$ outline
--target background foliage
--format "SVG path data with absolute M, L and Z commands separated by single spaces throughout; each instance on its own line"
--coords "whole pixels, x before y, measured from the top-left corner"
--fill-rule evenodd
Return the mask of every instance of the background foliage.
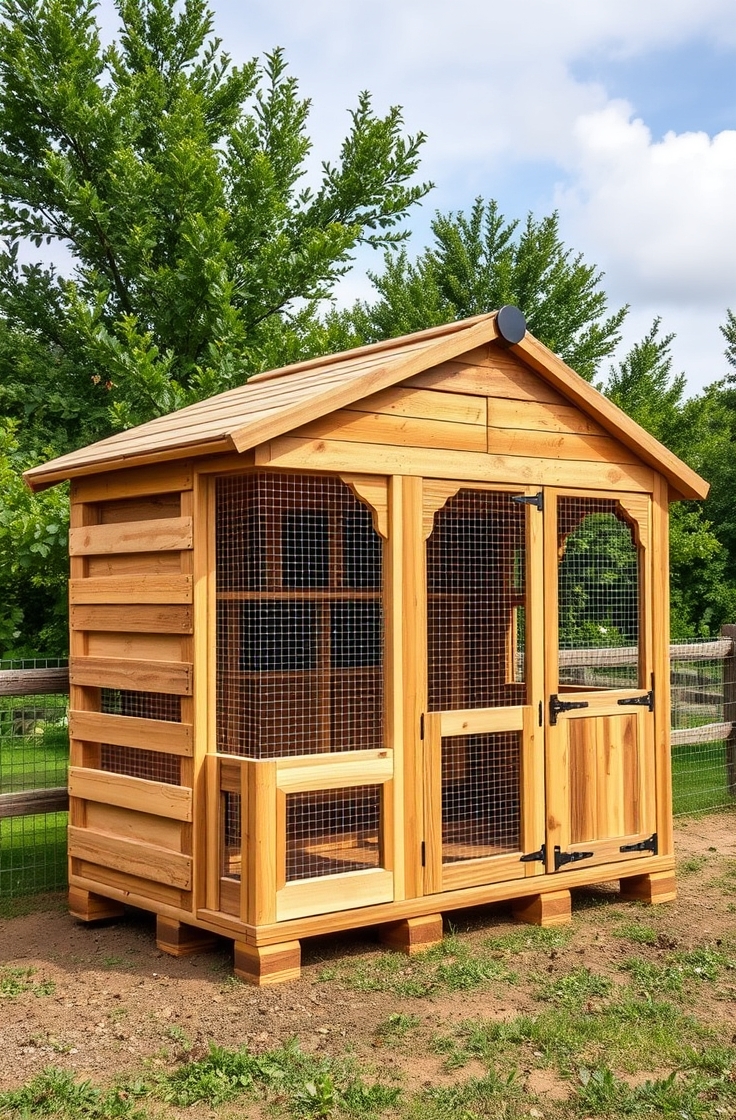
M 93 0 L 0 0 L 0 654 L 62 653 L 65 647 L 66 499 L 63 487 L 32 497 L 19 478 L 24 468 L 247 380 L 255 372 L 325 352 L 393 336 L 515 303 L 523 309 L 531 331 L 714 484 L 708 502 L 674 506 L 672 541 L 673 633 L 677 638 L 709 634 L 736 617 L 736 517 L 732 504 L 736 397 L 736 318 L 725 311 L 726 377 L 692 400 L 685 399 L 684 376 L 671 370 L 670 341 L 656 321 L 642 341 L 611 368 L 627 308 L 609 309 L 601 273 L 560 239 L 557 215 L 506 219 L 492 199 L 477 198 L 466 212 L 435 214 L 429 244 L 413 253 L 403 246 L 407 217 L 431 187 L 417 178 L 423 135 L 407 136 L 397 106 L 380 116 L 365 91 L 358 96 L 337 159 L 317 161 L 309 135 L 309 107 L 279 50 L 234 67 L 213 33 L 213 17 L 204 0 L 116 0 L 120 26 L 116 42 L 103 46 Z M 371 274 L 372 296 L 344 309 L 330 302 L 359 245 L 383 250 L 383 263 Z

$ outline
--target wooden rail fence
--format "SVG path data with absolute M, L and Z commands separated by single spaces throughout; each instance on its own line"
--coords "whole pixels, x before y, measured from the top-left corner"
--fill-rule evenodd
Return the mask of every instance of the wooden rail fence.
M 671 729 L 672 746 L 695 745 L 726 740 L 727 785 L 730 792 L 736 792 L 736 718 L 729 720 L 727 716 L 736 717 L 736 624 L 722 627 L 722 637 L 706 642 L 674 644 L 670 648 L 670 656 L 673 667 L 679 663 L 720 660 L 724 662 L 723 691 L 716 696 L 701 690 L 692 690 L 697 700 L 719 700 L 724 717 L 697 726 Z M 62 694 L 69 693 L 69 675 L 67 667 L 0 671 L 0 697 L 17 697 Z M 65 786 L 0 794 L 0 819 L 42 813 L 63 811 L 68 808 L 68 795 Z M 597 648 L 560 651 L 560 666 L 567 669 L 579 667 L 612 668 L 635 665 L 637 658 L 636 647 L 623 648 Z

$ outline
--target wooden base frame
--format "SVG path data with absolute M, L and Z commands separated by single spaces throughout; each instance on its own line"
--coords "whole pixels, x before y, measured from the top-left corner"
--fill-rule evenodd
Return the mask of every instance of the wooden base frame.
M 629 901 L 636 901 L 652 905 L 674 901 L 677 895 L 675 874 L 671 871 L 662 871 L 622 879 L 620 883 L 620 898 Z
M 512 909 L 513 918 L 517 921 L 547 927 L 565 924 L 571 922 L 571 895 L 569 890 L 556 890 L 518 899 L 513 902 Z
M 174 957 L 188 956 L 214 948 L 217 943 L 217 937 L 197 927 L 158 914 L 156 921 L 156 944 L 158 949 Z
M 413 956 L 441 943 L 443 939 L 443 923 L 441 914 L 432 914 L 419 917 L 406 919 L 384 925 L 379 928 L 379 940 L 390 948 Z
M 86 923 L 121 918 L 124 914 L 124 907 L 121 903 L 109 898 L 72 885 L 68 893 L 68 903 L 70 915 Z
M 237 977 L 255 986 L 267 986 L 299 979 L 301 968 L 301 948 L 299 940 L 266 946 L 255 946 L 244 942 L 236 941 L 234 947 L 234 972 Z

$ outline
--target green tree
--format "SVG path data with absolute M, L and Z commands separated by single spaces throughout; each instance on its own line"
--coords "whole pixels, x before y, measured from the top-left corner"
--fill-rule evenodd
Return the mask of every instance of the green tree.
M 136 423 L 244 381 L 250 372 L 298 356 L 317 303 L 331 292 L 357 245 L 390 246 L 402 238 L 400 223 L 429 186 L 413 183 L 423 136 L 404 136 L 399 108 L 377 117 L 366 92 L 360 95 L 336 163 L 324 162 L 311 187 L 306 174 L 312 148 L 307 132 L 309 103 L 301 98 L 280 50 L 237 68 L 212 36 L 213 17 L 204 0 L 135 0 L 115 0 L 122 28 L 118 42 L 106 49 L 101 44 L 93 0 L 0 0 L 0 234 L 10 246 L 0 257 L 0 310 L 12 328 L 29 332 L 53 354 L 80 356 L 78 399 L 95 387 L 93 412 L 123 426 Z M 69 269 L 21 266 L 17 244 L 62 244 L 69 252 Z
M 660 320 L 656 318 L 643 340 L 632 347 L 610 374 L 605 389 L 606 394 L 638 423 L 710 481 L 718 476 L 717 464 L 730 457 L 731 444 L 728 415 L 720 393 L 711 390 L 691 399 L 685 399 L 685 374 L 673 374 L 671 348 L 674 335 L 660 334 Z M 721 624 L 736 619 L 736 583 L 732 557 L 717 527 L 720 490 L 714 487 L 718 492 L 705 503 L 676 503 L 671 506 L 670 562 L 671 580 L 671 623 L 673 640 L 681 640 L 717 633 Z
M 398 107 L 376 115 L 367 92 L 359 95 L 336 160 L 315 171 L 308 129 L 309 102 L 303 99 L 279 49 L 236 67 L 221 50 L 205 0 L 115 0 L 121 26 L 117 43 L 103 47 L 93 0 L 0 0 L 0 244 L 0 417 L 5 419 L 1 465 L 5 489 L 0 553 L 0 639 L 28 648 L 42 632 L 31 617 L 43 599 L 49 614 L 61 610 L 65 585 L 45 548 L 65 536 L 65 518 L 55 499 L 28 495 L 18 478 L 21 468 L 243 382 L 252 372 L 310 355 L 315 342 L 316 309 L 348 269 L 357 246 L 392 247 L 403 238 L 402 221 L 430 187 L 415 180 L 424 135 L 407 136 Z M 48 264 L 49 246 L 56 246 L 57 267 Z M 23 542 L 16 557 L 11 542 L 19 531 Z
M 625 307 L 607 316 L 607 298 L 601 286 L 602 274 L 562 243 L 556 213 L 537 221 L 530 214 L 524 223 L 506 220 L 493 199 L 486 202 L 477 198 L 470 212 L 437 214 L 432 223 L 433 243 L 412 261 L 404 250 L 386 255 L 383 272 L 370 276 L 379 298 L 374 302 L 360 302 L 347 312 L 333 314 L 325 325 L 332 344 L 348 345 L 387 338 L 494 310 L 507 303 L 521 307 L 530 331 L 588 380 L 594 377 L 602 360 L 612 354 L 620 338 L 619 329 L 627 312 Z

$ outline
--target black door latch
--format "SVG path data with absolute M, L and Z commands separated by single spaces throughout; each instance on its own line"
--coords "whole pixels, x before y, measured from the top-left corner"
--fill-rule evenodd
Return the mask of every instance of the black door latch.
M 581 709 L 589 707 L 589 703 L 585 701 L 574 702 L 568 701 L 561 701 L 557 694 L 552 694 L 549 701 L 550 723 L 553 726 L 557 724 L 557 714 L 575 709 Z
M 648 851 L 655 855 L 658 855 L 658 837 L 656 832 L 652 836 L 639 842 L 621 846 L 619 850 L 623 853 L 628 852 L 643 852 Z

